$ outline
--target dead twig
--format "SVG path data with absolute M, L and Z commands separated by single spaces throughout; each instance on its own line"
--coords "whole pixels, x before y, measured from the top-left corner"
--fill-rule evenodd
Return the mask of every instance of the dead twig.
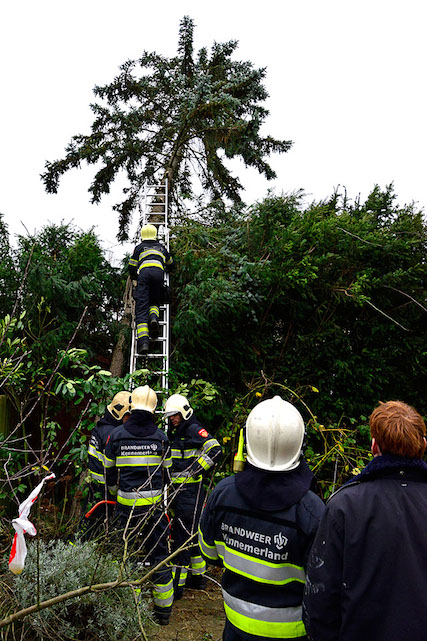
M 381 245 L 377 243 L 373 243 L 369 241 L 365 240 L 359 236 L 348 231 L 343 228 L 339 227 L 336 228 L 353 237 L 354 237 L 360 241 L 373 246 L 377 247 L 381 247 Z
M 397 321 L 387 314 L 377 307 L 368 299 L 366 299 L 366 303 L 367 303 L 378 312 L 390 320 L 398 326 L 405 331 L 412 331 L 402 325 Z

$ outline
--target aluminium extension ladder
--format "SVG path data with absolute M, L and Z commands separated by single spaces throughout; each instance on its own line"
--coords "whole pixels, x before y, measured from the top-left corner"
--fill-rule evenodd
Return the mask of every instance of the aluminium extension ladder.
M 131 296 L 132 320 L 132 332 L 130 362 L 129 370 L 131 374 L 139 369 L 146 368 L 150 370 L 148 385 L 158 393 L 167 395 L 168 387 L 169 357 L 170 329 L 169 314 L 169 304 L 161 304 L 159 308 L 159 321 L 160 333 L 157 339 L 150 339 L 148 354 L 140 355 L 137 351 L 137 342 L 135 312 L 135 302 Z M 140 227 L 147 224 L 153 224 L 157 229 L 157 238 L 169 251 L 168 204 L 168 190 L 167 179 L 160 185 L 145 185 L 143 205 L 140 209 Z M 165 271 L 165 284 L 169 286 L 169 274 Z

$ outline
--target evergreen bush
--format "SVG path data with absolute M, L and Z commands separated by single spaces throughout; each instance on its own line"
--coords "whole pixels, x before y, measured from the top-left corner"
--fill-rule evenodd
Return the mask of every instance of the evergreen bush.
M 54 597 L 91 584 L 108 583 L 117 579 L 119 566 L 111 554 L 102 554 L 95 542 L 69 544 L 61 540 L 52 540 L 46 543 L 41 541 L 28 544 L 28 554 L 24 570 L 21 575 L 14 577 L 10 575 L 2 584 L 1 612 L 2 618 L 13 612 Z M 91 593 L 67 600 L 28 616 L 20 623 L 22 638 L 41 639 L 45 641 L 117 641 L 128 641 L 142 637 L 138 622 L 140 616 L 143 626 L 149 621 L 148 602 L 143 593 L 139 594 L 138 604 L 131 586 Z

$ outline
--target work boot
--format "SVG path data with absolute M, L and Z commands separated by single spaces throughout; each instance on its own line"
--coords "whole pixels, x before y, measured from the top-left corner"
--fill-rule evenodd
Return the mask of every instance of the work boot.
M 169 624 L 170 620 L 170 613 L 162 613 L 155 611 L 154 610 L 153 614 L 155 622 L 162 626 L 165 626 Z
M 150 335 L 152 339 L 156 339 L 159 337 L 160 331 L 159 324 L 157 318 L 153 315 L 150 319 L 149 327 L 150 333 Z
M 184 593 L 184 587 L 180 586 L 182 587 L 178 587 L 174 588 L 174 601 L 180 600 L 183 597 Z
M 206 589 L 207 585 L 207 579 L 205 575 L 195 575 L 191 574 L 187 579 L 186 586 L 192 589 L 198 590 L 202 590 Z
M 144 337 L 137 340 L 137 353 L 140 354 L 144 354 L 148 353 L 149 349 L 149 339 L 145 337 Z

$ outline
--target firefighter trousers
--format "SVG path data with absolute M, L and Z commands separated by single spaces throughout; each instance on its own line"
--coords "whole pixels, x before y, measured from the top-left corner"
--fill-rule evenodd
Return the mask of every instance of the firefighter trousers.
M 170 506 L 173 513 L 171 529 L 172 543 L 172 550 L 175 551 L 187 542 L 190 536 L 197 532 L 203 506 L 205 495 L 204 487 L 200 484 L 196 484 L 192 487 L 181 487 Z M 195 537 L 192 544 L 188 548 L 180 552 L 175 559 L 175 564 L 173 570 L 175 588 L 184 588 L 187 578 L 198 576 L 203 576 L 206 571 L 206 564 L 200 552 L 200 549 L 197 543 L 197 537 Z
M 168 547 L 169 525 L 166 515 L 162 509 L 157 509 L 152 506 L 148 508 L 135 508 L 131 516 L 131 510 L 125 510 L 123 506 L 119 506 L 119 517 L 120 529 L 124 530 L 127 525 L 128 545 L 128 553 L 140 563 L 149 562 L 150 566 L 154 566 L 168 557 L 169 553 Z M 173 592 L 172 569 L 170 565 L 165 565 L 152 576 L 154 612 L 167 615 L 171 611 L 173 600 Z
M 149 321 L 153 316 L 157 321 L 159 318 L 159 308 L 162 298 L 164 278 L 164 274 L 163 270 L 157 267 L 144 267 L 140 271 L 134 296 L 135 300 L 135 311 L 137 330 L 137 339 L 149 338 Z

